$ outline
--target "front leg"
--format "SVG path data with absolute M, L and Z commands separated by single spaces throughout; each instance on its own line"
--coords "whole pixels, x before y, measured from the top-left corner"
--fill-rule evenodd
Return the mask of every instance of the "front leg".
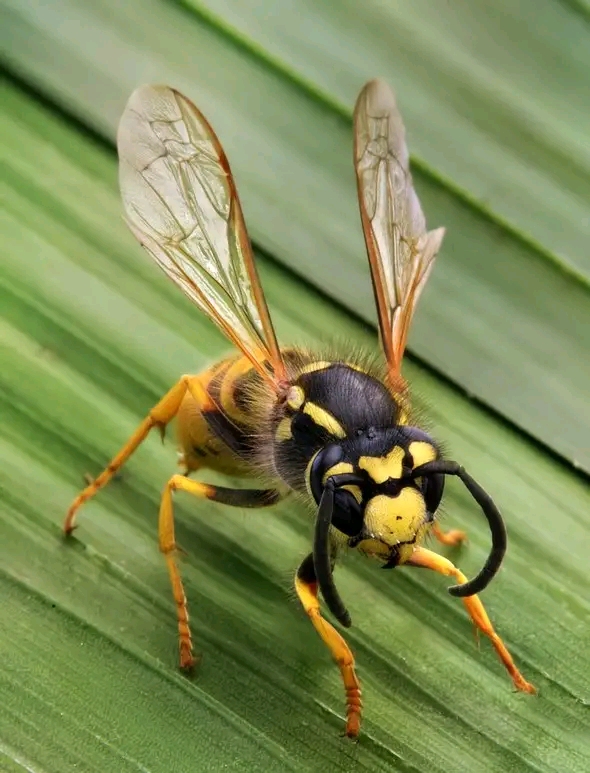
M 512 679 L 514 685 L 517 690 L 532 694 L 536 693 L 535 687 L 526 680 L 516 666 L 510 653 L 494 629 L 482 603 L 477 595 L 462 598 L 462 600 L 476 628 L 490 639 L 498 655 Z M 460 585 L 468 581 L 464 574 L 447 559 L 431 551 L 421 547 L 417 547 L 405 565 L 427 568 L 447 576 L 455 578 Z
M 346 694 L 346 725 L 345 734 L 351 738 L 357 738 L 360 730 L 362 706 L 360 684 L 356 674 L 354 657 L 347 643 L 331 624 L 322 617 L 318 596 L 318 586 L 313 563 L 313 554 L 309 554 L 304 560 L 297 571 L 295 581 L 295 588 L 300 601 L 316 630 L 329 649 L 340 670 Z

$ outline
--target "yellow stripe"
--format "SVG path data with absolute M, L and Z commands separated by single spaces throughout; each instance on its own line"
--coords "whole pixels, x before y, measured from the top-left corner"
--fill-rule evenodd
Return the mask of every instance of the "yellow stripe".
M 287 400 L 286 400 L 288 407 L 295 411 L 299 410 L 303 404 L 305 400 L 305 395 L 304 391 L 301 387 L 297 386 L 291 386 L 287 394 Z
M 237 403 L 235 399 L 235 393 L 238 379 L 253 370 L 251 362 L 245 357 L 241 357 L 233 362 L 222 377 L 219 394 L 222 409 L 225 414 L 235 420 L 247 424 L 250 417 L 249 413 L 243 410 Z
M 298 375 L 301 375 L 318 371 L 323 370 L 329 367 L 335 363 L 324 361 L 316 361 L 318 362 L 313 362 L 301 368 Z
M 314 462 L 321 449 L 316 451 L 310 459 L 307 465 L 304 476 L 307 491 L 313 503 L 314 500 L 313 492 L 312 492 L 310 479 L 311 469 Z
M 354 473 L 354 468 L 352 464 L 347 462 L 339 462 L 326 471 L 322 479 L 324 486 L 328 478 L 335 475 L 350 473 Z M 362 502 L 362 495 L 361 490 L 358 485 L 351 484 L 341 487 L 351 493 L 359 504 Z
M 343 364 L 349 368 L 357 372 L 361 373 L 365 375 L 370 375 L 366 369 L 358 365 L 347 362 Z
M 430 443 L 423 441 L 414 441 L 409 444 L 408 450 L 413 459 L 413 464 L 414 468 L 418 467 L 428 462 L 435 460 L 437 456 L 436 451 Z
M 358 464 L 359 468 L 365 470 L 376 484 L 381 484 L 390 478 L 399 480 L 402 476 L 403 468 L 402 464 L 405 453 L 404 449 L 400 446 L 396 446 L 384 457 L 374 457 L 366 456 L 360 457 Z
M 351 463 L 343 462 L 339 462 L 327 470 L 322 479 L 322 483 L 325 485 L 326 482 L 329 477 L 336 475 L 348 473 L 353 473 L 354 469 L 353 465 Z
M 341 424 L 329 412 L 312 402 L 307 402 L 303 408 L 303 412 L 309 416 L 316 424 L 323 428 L 332 435 L 338 438 L 345 438 L 346 434 Z
M 278 442 L 289 440 L 293 437 L 292 433 L 292 429 L 291 425 L 292 421 L 291 417 L 284 417 L 279 423 L 275 432 L 275 440 Z

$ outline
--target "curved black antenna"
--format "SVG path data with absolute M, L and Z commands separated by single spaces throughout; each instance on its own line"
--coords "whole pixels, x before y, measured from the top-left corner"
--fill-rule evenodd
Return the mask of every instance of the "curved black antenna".
M 455 475 L 460 478 L 474 499 L 480 506 L 489 524 L 492 540 L 492 547 L 484 565 L 476 577 L 461 585 L 452 586 L 448 588 L 450 594 L 457 597 L 466 597 L 474 595 L 484 590 L 499 570 L 506 551 L 507 541 L 506 529 L 501 514 L 492 499 L 485 491 L 457 462 L 438 460 L 423 464 L 412 471 L 413 478 L 425 475 L 441 473 L 447 475 Z
M 315 526 L 313 553 L 313 561 L 316 578 L 323 597 L 326 604 L 336 619 L 345 627 L 351 627 L 351 617 L 334 583 L 329 538 L 329 533 L 333 515 L 335 489 L 343 485 L 358 484 L 363 481 L 357 475 L 346 473 L 329 477 L 326 481 L 320 501 Z

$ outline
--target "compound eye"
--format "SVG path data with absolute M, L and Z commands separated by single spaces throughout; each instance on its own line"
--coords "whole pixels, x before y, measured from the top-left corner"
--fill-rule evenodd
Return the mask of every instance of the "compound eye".
M 342 459 L 343 451 L 341 447 L 337 444 L 330 444 L 318 453 L 312 465 L 310 472 L 310 486 L 317 503 L 320 501 L 323 490 L 323 477 L 326 471 L 333 467 Z
M 353 494 L 344 488 L 340 488 L 335 491 L 334 504 L 334 510 L 332 518 L 332 525 L 341 532 L 350 537 L 356 536 L 361 532 L 363 525 L 363 514 L 361 506 Z

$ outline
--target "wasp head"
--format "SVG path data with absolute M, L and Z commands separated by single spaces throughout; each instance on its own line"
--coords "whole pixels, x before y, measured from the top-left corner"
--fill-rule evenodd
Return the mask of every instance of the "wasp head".
M 413 471 L 422 465 L 440 458 L 440 451 L 428 434 L 417 428 L 401 426 L 400 427 L 359 431 L 351 438 L 324 448 L 316 457 L 311 467 L 309 481 L 312 492 L 319 505 L 327 480 L 332 479 L 338 483 L 334 491 L 334 507 L 331 521 L 333 528 L 345 536 L 347 544 L 368 555 L 382 559 L 389 568 L 408 560 L 414 548 L 426 535 L 442 496 L 445 478 L 441 473 L 414 479 Z
M 451 595 L 466 597 L 482 591 L 498 571 L 506 549 L 506 532 L 500 513 L 491 499 L 476 481 L 457 463 L 442 460 L 438 448 L 427 434 L 417 428 L 401 426 L 387 429 L 369 429 L 326 447 L 316 454 L 309 471 L 308 485 L 319 506 L 316 522 L 313 557 L 316 576 L 326 603 L 342 625 L 350 626 L 350 618 L 333 582 L 330 536 L 339 533 L 347 544 L 384 561 L 384 568 L 391 568 L 408 561 L 417 546 L 427 533 L 441 499 L 446 475 L 458 476 L 478 504 L 489 523 L 492 539 L 492 548 L 484 565 L 476 577 L 460 585 L 449 587 Z

